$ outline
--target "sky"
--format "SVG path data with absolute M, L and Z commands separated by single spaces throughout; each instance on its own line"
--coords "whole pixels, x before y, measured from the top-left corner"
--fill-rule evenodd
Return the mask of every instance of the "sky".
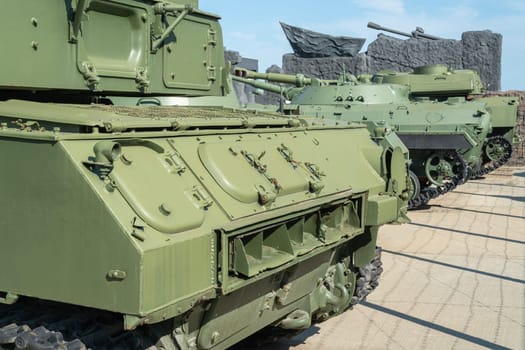
M 279 25 L 279 21 L 327 34 L 361 37 L 367 39 L 362 51 L 377 37 L 378 31 L 368 29 L 366 25 L 369 21 L 410 33 L 418 26 L 423 27 L 426 33 L 441 37 L 460 40 L 463 31 L 488 29 L 503 35 L 502 68 L 502 90 L 525 90 L 525 0 L 443 0 L 439 1 L 409 0 L 331 0 L 317 1 L 295 0 L 199 0 L 199 7 L 203 10 L 221 15 L 224 40 L 224 44 L 227 49 L 238 51 L 242 56 L 259 59 L 259 70 L 263 71 L 274 63 L 282 67 L 282 54 L 293 52 Z

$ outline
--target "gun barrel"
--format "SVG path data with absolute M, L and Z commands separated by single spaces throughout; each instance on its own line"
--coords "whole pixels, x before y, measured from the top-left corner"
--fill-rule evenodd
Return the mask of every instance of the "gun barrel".
M 427 34 L 423 32 L 417 31 L 413 31 L 415 32 L 412 32 L 414 38 L 423 38 L 431 40 L 444 40 L 444 38 L 438 37 L 433 35 Z
M 274 93 L 281 94 L 281 93 L 285 92 L 286 88 L 281 87 L 281 86 L 251 79 L 244 78 L 239 76 L 232 76 L 232 79 L 239 82 L 249 85 L 255 88 L 260 89 Z
M 385 27 L 382 26 L 373 22 L 368 22 L 367 27 L 372 29 L 384 31 L 400 35 L 403 36 L 410 37 L 414 36 L 410 33 L 408 33 Z
M 312 79 L 308 78 L 301 74 L 294 75 L 274 73 L 261 73 L 255 72 L 241 68 L 236 68 L 234 71 L 234 75 L 238 77 L 252 79 L 261 79 L 270 82 L 283 83 L 293 85 L 297 87 L 302 87 L 312 84 Z
M 418 38 L 422 38 L 432 40 L 442 40 L 443 38 L 428 34 L 424 33 L 424 29 L 420 27 L 416 27 L 416 30 L 411 32 L 411 33 L 404 32 L 394 29 L 382 26 L 373 22 L 368 22 L 367 27 L 372 29 L 379 30 L 407 37 Z

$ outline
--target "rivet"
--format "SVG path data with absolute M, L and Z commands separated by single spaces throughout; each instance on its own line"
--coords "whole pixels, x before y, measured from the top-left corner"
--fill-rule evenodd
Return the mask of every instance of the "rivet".
M 169 216 L 172 212 L 172 211 L 169 205 L 165 203 L 162 203 L 159 208 L 161 212 L 162 213 L 167 216 Z

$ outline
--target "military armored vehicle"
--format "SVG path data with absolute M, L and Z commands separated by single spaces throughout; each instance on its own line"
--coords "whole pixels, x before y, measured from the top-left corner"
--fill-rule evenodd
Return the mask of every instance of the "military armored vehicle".
M 407 175 L 404 156 L 400 148 L 377 146 L 364 126 L 351 123 L 324 123 L 274 114 L 215 107 L 159 107 L 152 96 L 221 96 L 227 93 L 227 77 L 219 16 L 200 10 L 196 0 L 165 1 L 129 0 L 5 0 L 0 7 L 0 42 L 3 46 L 0 70 L 0 149 L 2 194 L 0 201 L 0 348 L 15 349 L 225 349 L 266 326 L 292 333 L 340 313 L 360 301 L 376 287 L 382 268 L 376 240 L 380 225 L 406 221 Z M 116 95 L 150 99 L 137 106 L 117 105 Z
M 392 84 L 401 84 L 410 87 L 410 98 L 419 101 L 424 99 L 442 101 L 455 97 L 464 98 L 470 101 L 485 103 L 491 117 L 491 129 L 484 143 L 483 156 L 483 167 L 479 168 L 477 175 L 483 175 L 503 165 L 510 159 L 512 152 L 512 144 L 518 142 L 515 130 L 518 107 L 521 101 L 518 95 L 503 96 L 486 93 L 485 88 L 477 71 L 467 69 L 453 70 L 445 65 L 438 64 L 416 67 L 412 72 L 404 73 L 389 71 L 379 72 L 373 76 L 372 81 L 379 83 Z
M 267 74 L 238 69 L 234 79 L 268 91 L 282 94 L 290 103 L 284 104 L 283 111 L 285 115 L 313 115 L 322 120 L 330 119 L 365 123 L 372 134 L 384 129 L 394 131 L 410 151 L 411 164 L 410 171 L 412 187 L 410 208 L 418 207 L 439 195 L 448 192 L 467 179 L 468 174 L 479 171 L 482 161 L 481 155 L 484 142 L 491 127 L 489 113 L 482 102 L 468 102 L 463 98 L 456 97 L 441 101 L 410 101 L 409 96 L 409 87 L 399 84 L 379 84 L 369 81 L 370 77 L 362 75 L 359 79 L 352 75 L 345 74 L 338 80 L 324 80 L 306 77 L 303 75 Z M 292 86 L 285 87 L 253 79 L 290 84 Z

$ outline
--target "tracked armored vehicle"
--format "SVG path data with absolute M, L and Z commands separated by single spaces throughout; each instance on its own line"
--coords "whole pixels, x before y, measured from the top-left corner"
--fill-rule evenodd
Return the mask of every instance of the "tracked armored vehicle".
M 395 132 L 410 152 L 411 163 L 410 170 L 412 188 L 410 207 L 418 207 L 439 195 L 448 192 L 467 179 L 468 175 L 481 167 L 484 142 L 491 129 L 490 115 L 483 102 L 467 102 L 464 98 L 452 97 L 444 101 L 413 101 L 409 99 L 409 87 L 399 84 L 379 84 L 371 82 L 367 76 L 362 76 L 358 79 L 351 75 L 344 75 L 338 80 L 324 80 L 306 77 L 302 75 L 266 74 L 237 69 L 234 79 L 264 90 L 282 94 L 291 103 L 283 105 L 283 114 L 288 115 L 314 115 L 320 120 L 351 121 L 365 123 L 372 135 L 386 129 Z M 253 79 L 259 79 L 293 85 L 284 87 Z
M 0 6 L 0 42 L 4 48 L 0 68 L 0 181 L 3 185 L 0 210 L 0 349 L 224 349 L 266 327 L 286 332 L 295 332 L 340 313 L 365 298 L 376 286 L 382 269 L 376 239 L 380 225 L 405 221 L 408 182 L 404 156 L 400 148 L 377 146 L 364 126 L 348 123 L 337 125 L 273 114 L 214 107 L 161 107 L 149 102 L 136 106 L 117 105 L 115 95 L 149 99 L 153 96 L 222 96 L 227 90 L 221 31 L 217 16 L 198 9 L 198 1 L 78 0 L 6 0 Z
M 510 159 L 512 152 L 512 144 L 518 142 L 515 132 L 518 107 L 521 101 L 518 94 L 510 94 L 506 96 L 487 93 L 479 75 L 477 71 L 467 69 L 453 70 L 444 65 L 439 64 L 417 67 L 411 73 L 404 73 L 389 71 L 378 72 L 371 79 L 377 83 L 394 84 L 401 84 L 409 87 L 411 99 L 421 101 L 426 99 L 434 101 L 442 101 L 452 98 L 464 98 L 469 101 L 485 103 L 491 117 L 491 131 L 487 134 L 487 138 L 484 142 L 483 153 L 483 166 L 478 168 L 475 176 L 483 175 L 503 165 Z

